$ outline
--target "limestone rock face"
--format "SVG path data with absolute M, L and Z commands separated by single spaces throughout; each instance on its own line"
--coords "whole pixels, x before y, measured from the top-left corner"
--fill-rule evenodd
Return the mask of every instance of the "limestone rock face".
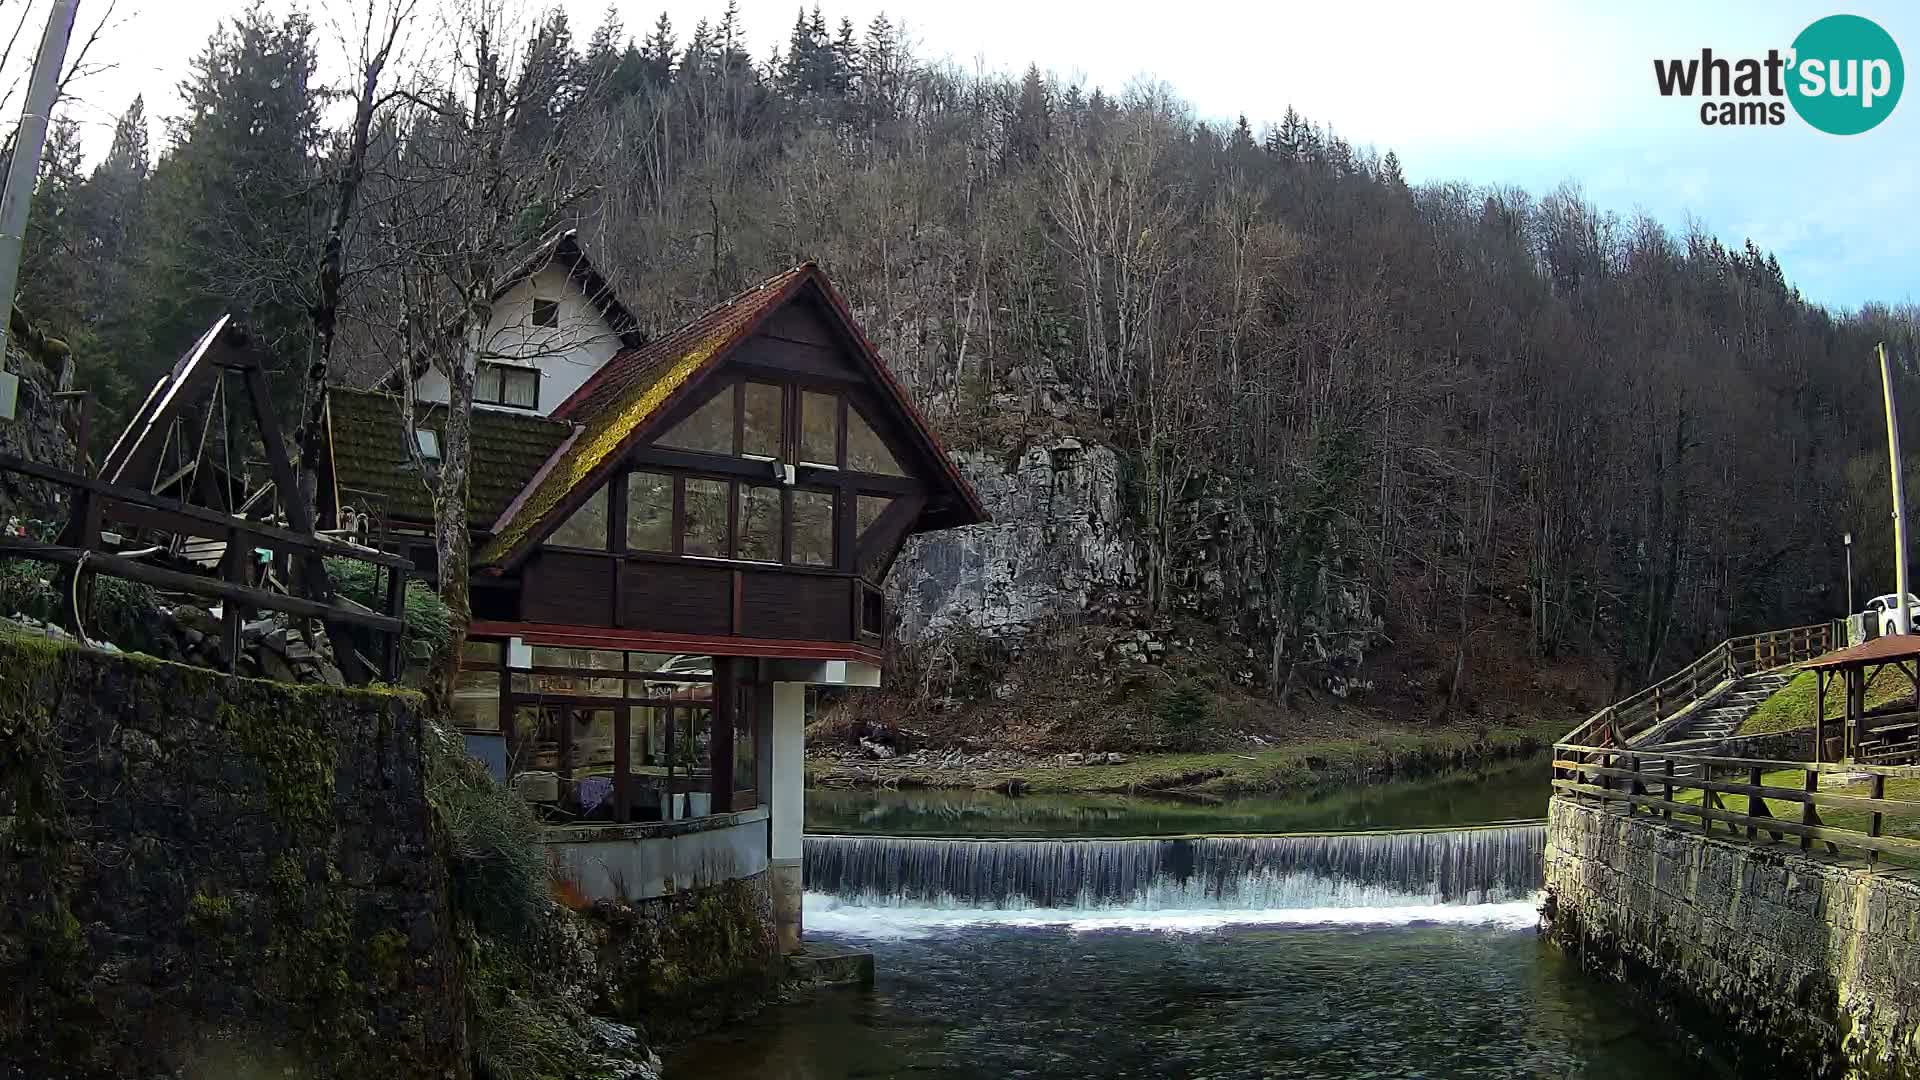
M 1010 463 L 979 451 L 955 452 L 954 461 L 976 490 L 993 520 L 990 524 L 915 537 L 907 546 L 889 577 L 890 604 L 899 617 L 896 639 L 910 645 L 965 628 L 998 637 L 1017 637 L 1039 625 L 1064 618 L 1073 620 L 1129 606 L 1136 598 L 1140 578 L 1139 559 L 1124 522 L 1119 457 L 1110 447 L 1067 436 L 1034 443 Z

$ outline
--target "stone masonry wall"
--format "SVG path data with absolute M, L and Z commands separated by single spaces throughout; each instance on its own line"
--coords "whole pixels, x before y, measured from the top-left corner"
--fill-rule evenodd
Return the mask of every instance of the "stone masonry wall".
M 1920 1078 L 1920 882 L 1862 866 L 1803 854 L 1797 846 L 1705 838 L 1698 830 L 1665 823 L 1643 814 L 1630 817 L 1558 796 L 1551 800 L 1546 854 L 1547 918 L 1550 936 L 1591 971 L 1627 982 L 1669 1019 L 1710 1044 L 1742 1076 Z
M 129 1078 L 296 1075 L 306 1080 L 366 1075 L 414 1080 L 464 1076 L 467 1044 L 447 899 L 445 863 L 425 793 L 420 724 L 411 695 L 269 683 L 138 657 L 112 656 L 16 635 L 0 635 L 0 986 L 0 1077 Z

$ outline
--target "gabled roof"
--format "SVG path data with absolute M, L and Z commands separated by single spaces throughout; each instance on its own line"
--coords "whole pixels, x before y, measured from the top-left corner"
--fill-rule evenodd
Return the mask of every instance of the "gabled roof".
M 793 268 L 733 296 L 667 334 L 638 347 L 627 348 L 616 354 L 551 413 L 557 419 L 582 419 L 594 416 L 639 384 L 650 384 L 668 369 L 688 357 L 733 343 L 733 339 L 790 296 L 793 287 L 812 266 L 811 262 Z
M 474 566 L 509 566 L 555 525 L 571 491 L 600 482 L 620 456 L 677 395 L 686 392 L 752 333 L 770 313 L 810 288 L 820 297 L 893 402 L 911 422 L 907 425 L 930 460 L 936 461 L 957 500 L 939 519 L 941 526 L 975 524 L 989 519 L 976 494 L 955 468 L 922 416 L 854 322 L 846 306 L 816 265 L 808 262 L 777 275 L 725 301 L 671 333 L 641 347 L 620 352 L 555 410 L 554 417 L 580 425 L 580 434 L 557 452 L 528 489 L 494 524 L 494 538 L 475 555 Z
M 399 397 L 382 392 L 334 386 L 329 388 L 328 425 L 336 487 L 344 505 L 366 504 L 387 518 L 423 522 L 433 521 L 431 481 L 420 472 L 406 442 L 410 436 L 401 423 L 403 403 Z M 471 520 L 479 526 L 493 522 L 528 484 L 572 432 L 571 425 L 535 416 L 488 409 L 475 409 L 473 419 L 468 508 Z M 444 432 L 445 405 L 415 403 L 415 425 Z
M 532 248 L 500 281 L 490 298 L 497 301 L 521 281 L 553 265 L 564 268 L 569 279 L 598 310 L 627 350 L 636 349 L 646 344 L 647 336 L 640 328 L 639 321 L 618 298 L 611 285 L 586 256 L 578 243 L 577 231 L 572 229 L 550 235 Z M 421 377 L 429 367 L 429 357 L 420 351 L 384 373 L 378 382 L 382 390 L 398 393 L 402 387 Z M 446 325 L 442 332 L 455 340 L 462 336 L 465 316 L 459 315 Z
M 565 268 L 569 278 L 599 311 L 627 348 L 637 348 L 645 343 L 646 338 L 637 319 L 618 299 L 609 283 L 594 266 L 579 245 L 576 230 L 569 229 L 549 237 L 534 248 L 502 281 L 494 295 L 495 300 L 522 280 L 553 264 Z

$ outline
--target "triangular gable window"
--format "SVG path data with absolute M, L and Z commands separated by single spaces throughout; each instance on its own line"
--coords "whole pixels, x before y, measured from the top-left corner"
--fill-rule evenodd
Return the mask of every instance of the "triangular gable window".
M 725 388 L 711 398 L 657 441 L 660 446 L 678 449 L 730 455 L 734 452 L 734 395 L 731 388 Z
M 606 551 L 608 544 L 607 494 L 604 485 L 592 494 L 579 508 L 546 539 L 548 545 Z
M 854 471 L 894 476 L 908 475 L 900 466 L 888 447 L 873 430 L 856 409 L 849 408 L 847 412 L 847 467 Z

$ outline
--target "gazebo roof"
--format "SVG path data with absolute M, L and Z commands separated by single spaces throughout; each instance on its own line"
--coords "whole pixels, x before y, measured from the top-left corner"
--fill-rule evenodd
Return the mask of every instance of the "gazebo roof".
M 1920 634 L 1884 636 L 1852 647 L 1827 653 L 1803 664 L 1806 669 L 1833 670 L 1894 663 L 1920 657 Z

